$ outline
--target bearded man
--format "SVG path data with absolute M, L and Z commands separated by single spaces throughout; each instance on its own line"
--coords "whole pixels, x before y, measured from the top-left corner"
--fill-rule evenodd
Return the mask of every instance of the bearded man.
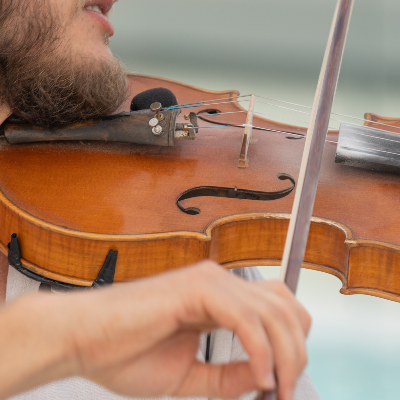
M 8 266 L 7 258 L 0 256 L 0 297 L 6 295 L 9 302 L 0 309 L 0 400 L 26 392 L 13 398 L 21 400 L 122 399 L 121 395 L 130 397 L 185 396 L 234 398 L 257 389 L 271 390 L 277 386 L 279 400 L 319 399 L 308 377 L 302 372 L 306 363 L 305 339 L 310 325 L 309 315 L 283 284 L 278 282 L 247 282 L 261 279 L 257 269 L 240 269 L 230 273 L 210 262 L 116 287 L 66 295 L 38 293 L 38 284 Z M 127 98 L 127 92 L 124 69 L 111 53 L 107 45 L 114 29 L 107 16 L 115 0 L 0 0 L 0 125 L 11 114 L 36 125 L 64 124 L 109 115 L 116 111 Z M 211 339 L 211 363 L 205 363 L 206 333 L 217 328 Z

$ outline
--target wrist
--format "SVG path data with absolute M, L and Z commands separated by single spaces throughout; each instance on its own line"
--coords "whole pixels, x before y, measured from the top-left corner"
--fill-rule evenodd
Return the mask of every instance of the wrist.
M 2 358 L 0 365 L 0 398 L 6 398 L 18 393 L 49 382 L 67 377 L 74 374 L 73 351 L 68 339 L 68 326 L 64 319 L 69 317 L 63 314 L 62 302 L 55 295 L 40 293 L 24 295 L 1 309 L 0 314 L 0 325 L 7 328 L 0 331 L 0 351 Z

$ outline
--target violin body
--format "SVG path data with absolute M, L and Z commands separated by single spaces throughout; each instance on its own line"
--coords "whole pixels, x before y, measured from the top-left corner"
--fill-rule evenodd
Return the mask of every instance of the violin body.
M 114 282 L 128 281 L 188 265 L 206 258 L 214 260 L 227 268 L 280 264 L 294 196 L 291 178 L 296 182 L 305 140 L 288 139 L 289 135 L 254 130 L 248 152 L 249 161 L 247 169 L 237 167 L 244 129 L 231 128 L 199 129 L 196 140 L 179 142 L 172 147 L 151 146 L 122 143 L 72 142 L 11 145 L 4 140 L 0 143 L 0 251 L 6 254 L 11 235 L 17 232 L 20 243 L 23 267 L 39 275 L 73 285 L 90 286 L 97 275 L 110 248 L 119 252 Z M 400 176 L 351 167 L 335 163 L 336 144 L 327 141 L 323 160 L 308 242 L 303 266 L 335 275 L 343 282 L 342 294 L 363 293 L 400 301 Z M 239 95 L 236 91 L 217 92 L 204 90 L 169 80 L 131 74 L 129 79 L 132 96 L 151 87 L 166 87 L 174 92 L 180 104 Z M 305 129 L 268 120 L 254 115 L 254 126 L 305 134 Z M 244 110 L 236 101 L 212 106 L 222 112 Z M 231 114 L 229 124 L 243 124 L 245 114 Z M 253 192 L 269 192 L 264 200 L 251 199 Z M 337 141 L 338 131 L 329 131 L 328 140 Z M 249 192 L 244 198 L 234 194 L 242 190 Z M 193 196 L 181 196 L 192 189 Z M 204 190 L 214 191 L 211 198 Z M 371 125 L 378 117 L 371 115 Z M 191 215 L 182 210 L 196 210 Z M 201 121 L 201 126 L 212 125 Z

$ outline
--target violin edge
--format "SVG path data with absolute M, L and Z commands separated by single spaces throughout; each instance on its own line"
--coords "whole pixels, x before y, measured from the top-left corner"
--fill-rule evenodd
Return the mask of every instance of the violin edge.
M 282 213 L 257 213 L 241 214 L 223 217 L 209 223 L 203 234 L 194 235 L 190 232 L 172 232 L 166 235 L 162 234 L 146 235 L 148 239 L 152 236 L 152 240 L 143 240 L 143 235 L 133 235 L 128 239 L 127 235 L 119 235 L 122 242 L 83 238 L 67 236 L 32 224 L 25 220 L 16 219 L 17 215 L 7 218 L 0 212 L 6 224 L 4 231 L 10 231 L 17 226 L 21 232 L 21 241 L 22 265 L 28 270 L 44 277 L 65 283 L 86 287 L 91 286 L 103 261 L 103 256 L 110 248 L 117 249 L 120 255 L 115 278 L 116 283 L 132 280 L 186 266 L 207 258 L 215 261 L 228 269 L 251 266 L 270 265 L 280 265 L 285 237 L 290 215 Z M 400 246 L 360 238 L 354 238 L 351 230 L 343 224 L 313 216 L 305 260 L 302 267 L 328 273 L 340 279 L 342 283 L 341 293 L 347 294 L 362 293 L 400 302 L 400 274 L 394 267 L 400 263 Z M 389 278 L 382 282 L 374 265 L 381 265 Z M 7 249 L 3 237 L 0 242 L 0 252 L 6 255 Z M 52 243 L 52 251 L 45 250 L 46 246 L 41 247 L 41 243 Z M 382 259 L 386 260 L 385 266 L 377 262 Z M 131 259 L 138 261 L 132 265 Z

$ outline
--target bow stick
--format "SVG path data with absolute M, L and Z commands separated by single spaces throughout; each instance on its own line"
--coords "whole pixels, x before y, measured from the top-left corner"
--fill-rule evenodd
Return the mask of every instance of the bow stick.
M 305 252 L 321 164 L 323 152 L 327 134 L 331 111 L 336 90 L 350 18 L 354 0 L 338 0 L 337 6 L 324 58 L 312 109 L 306 139 L 292 211 L 282 261 L 281 278 L 295 294 L 299 275 Z
M 307 134 L 292 211 L 282 261 L 281 278 L 293 293 L 296 293 L 300 270 L 304 257 L 308 236 L 322 158 L 333 103 L 336 89 L 354 0 L 338 0 L 337 6 L 330 33 L 321 70 L 310 118 Z M 260 398 L 264 400 L 272 400 L 276 398 L 276 392 L 263 392 Z

